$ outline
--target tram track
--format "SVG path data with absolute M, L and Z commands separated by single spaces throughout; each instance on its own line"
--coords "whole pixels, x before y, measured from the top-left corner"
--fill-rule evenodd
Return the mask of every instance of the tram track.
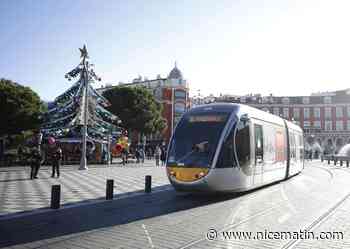
M 263 211 L 258 212 L 240 221 L 215 230 L 218 234 L 219 234 L 224 231 L 237 227 L 252 220 L 263 216 L 269 214 L 273 213 L 273 211 L 281 206 L 282 206 L 285 201 L 282 201 L 277 204 Z M 186 249 L 198 244 L 202 242 L 207 240 L 207 239 L 204 235 L 203 237 L 196 240 L 194 240 L 188 243 L 177 248 L 178 249 Z
M 332 168 L 332 170 L 340 170 L 349 174 L 350 174 L 350 169 L 349 168 L 339 167 L 334 167 L 336 168 Z
M 301 230 L 309 232 L 311 232 L 314 230 L 329 218 L 337 209 L 340 206 L 350 197 L 350 191 L 349 193 L 334 205 L 325 212 L 319 217 L 310 224 L 302 229 Z M 282 246 L 281 249 L 290 249 L 295 247 L 296 245 L 302 241 L 302 239 L 294 239 L 296 240 L 291 240 L 287 243 Z
M 333 172 L 329 169 L 322 167 L 314 165 L 309 165 L 312 167 L 320 169 L 327 172 L 330 176 L 331 180 L 330 178 L 331 181 L 334 177 L 334 176 Z
M 313 231 L 330 217 L 337 209 L 340 206 L 350 197 L 350 192 L 349 192 L 334 205 L 331 207 L 325 212 L 310 224 L 299 230 L 301 230 L 309 232 Z M 331 181 L 336 178 L 335 177 L 334 173 L 331 171 L 336 170 L 341 170 L 350 173 L 350 171 L 342 168 L 327 168 L 314 165 L 309 165 L 312 167 L 320 169 L 327 172 L 330 176 L 331 177 L 330 181 Z M 281 249 L 289 249 L 293 248 L 297 245 L 303 240 L 301 239 L 294 239 L 296 240 L 291 240 L 282 246 Z
M 217 229 L 214 230 L 216 230 L 218 234 L 223 232 L 224 231 L 237 227 L 250 221 L 256 219 L 265 215 L 271 214 L 277 209 L 289 202 L 289 199 L 283 199 L 283 200 L 270 207 L 269 208 L 251 215 L 244 219 L 238 222 L 227 225 Z M 268 194 L 272 194 L 278 192 L 280 192 L 283 187 L 284 181 L 280 181 L 274 183 L 255 190 L 243 196 L 244 198 L 236 209 L 235 214 L 240 208 L 240 207 L 248 201 L 251 200 L 256 197 L 257 194 L 261 194 L 261 193 L 265 194 L 264 189 L 265 191 L 267 190 L 269 186 L 273 187 L 269 192 Z M 204 233 L 202 237 L 185 244 L 179 247 L 176 248 L 178 249 L 186 249 L 196 245 L 202 242 L 207 241 L 207 239 Z
M 283 198 L 283 201 L 279 202 L 275 205 L 269 208 L 262 211 L 256 213 L 238 222 L 216 229 L 218 235 L 223 232 L 237 227 L 253 220 L 273 213 L 275 209 L 279 208 L 283 205 L 288 205 L 288 206 L 292 205 L 290 200 L 287 198 Z M 344 203 L 350 196 L 350 192 L 339 201 L 320 216 L 310 224 L 306 226 L 303 230 L 311 232 L 315 229 L 330 217 L 342 203 Z M 185 249 L 190 248 L 208 240 L 204 237 L 192 241 L 177 248 L 180 249 Z M 288 249 L 293 248 L 302 240 L 291 240 L 282 246 L 281 249 Z M 326 168 L 312 165 L 310 166 L 327 172 L 330 177 L 329 181 L 334 180 L 335 176 L 331 169 Z M 276 184 L 277 189 L 275 189 L 272 192 L 282 191 L 281 192 L 282 197 L 286 196 L 283 189 L 286 182 L 283 181 Z M 254 194 L 257 194 L 256 190 L 255 192 L 248 194 L 243 201 L 247 201 L 250 199 L 254 198 Z M 350 171 L 346 171 L 345 169 L 340 169 L 349 173 Z M 236 210 L 237 211 L 240 207 L 239 205 Z M 294 208 L 291 209 L 294 210 Z

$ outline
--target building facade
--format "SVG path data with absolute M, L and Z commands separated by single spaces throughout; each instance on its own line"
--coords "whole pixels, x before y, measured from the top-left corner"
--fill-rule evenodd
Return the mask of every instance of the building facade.
M 317 154 L 321 153 L 328 154 L 338 153 L 344 145 L 350 143 L 350 89 L 338 91 L 313 94 L 309 96 L 285 96 L 281 97 L 271 96 L 252 95 L 242 96 L 229 96 L 227 95 L 215 98 L 215 102 L 229 102 L 246 104 L 282 117 L 294 122 L 303 128 L 305 136 L 305 149 Z
M 149 80 L 140 76 L 132 81 L 133 82 L 125 83 L 120 82 L 117 86 L 134 87 L 144 87 L 150 91 L 154 96 L 157 101 L 162 104 L 163 108 L 162 116 L 167 122 L 167 127 L 162 134 L 151 134 L 147 135 L 147 141 L 161 141 L 168 143 L 174 129 L 180 118 L 189 108 L 189 91 L 188 82 L 184 79 L 181 71 L 180 71 L 175 63 L 174 67 L 166 78 L 162 78 L 159 74 L 156 79 Z M 114 87 L 113 85 L 107 85 L 107 86 L 96 90 L 100 92 L 105 91 Z

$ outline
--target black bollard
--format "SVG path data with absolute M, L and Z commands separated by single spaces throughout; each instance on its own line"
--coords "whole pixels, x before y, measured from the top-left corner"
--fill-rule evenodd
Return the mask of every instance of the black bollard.
M 341 159 L 340 164 L 340 166 L 343 166 L 343 161 Z
M 51 208 L 54 209 L 59 209 L 60 207 L 60 198 L 61 186 L 59 185 L 52 185 L 51 198 Z
M 152 180 L 152 176 L 150 175 L 146 175 L 145 178 L 145 191 L 146 193 L 150 193 L 151 192 Z
M 337 163 L 337 160 L 335 158 L 334 160 L 334 165 L 338 164 Z
M 325 161 L 324 160 L 323 156 L 321 156 L 321 162 Z
M 346 161 L 346 166 L 349 167 L 349 161 Z
M 330 159 L 328 159 L 328 166 L 330 163 Z
M 114 180 L 112 179 L 107 179 L 106 184 L 106 200 L 112 200 L 113 198 L 114 184 Z

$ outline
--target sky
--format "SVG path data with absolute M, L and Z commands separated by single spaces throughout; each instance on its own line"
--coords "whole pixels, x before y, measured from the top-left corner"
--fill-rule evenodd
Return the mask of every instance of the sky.
M 174 66 L 175 61 L 189 83 L 191 95 L 197 94 L 199 89 L 202 95 L 215 94 L 230 94 L 237 95 L 253 93 L 278 95 L 307 95 L 314 92 L 339 90 L 350 87 L 350 34 L 349 30 L 350 18 L 350 1 L 346 0 L 197 0 L 130 0 L 126 1 L 110 0 L 101 1 L 95 0 L 47 0 L 43 1 L 27 0 L 1 0 L 0 5 L 0 78 L 7 78 L 30 87 L 39 94 L 43 100 L 52 100 L 73 84 L 65 79 L 64 75 L 79 63 L 79 48 L 87 44 L 91 62 L 95 64 L 95 71 L 103 80 L 94 87 L 107 83 L 129 82 L 139 75 L 152 79 L 159 75 L 166 77 Z

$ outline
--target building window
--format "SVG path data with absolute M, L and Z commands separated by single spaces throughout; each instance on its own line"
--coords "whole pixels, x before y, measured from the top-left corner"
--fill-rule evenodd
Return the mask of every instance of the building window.
M 347 120 L 347 130 L 350 130 L 350 120 Z
M 342 131 L 343 129 L 343 121 L 336 121 L 336 130 L 338 131 Z
M 284 97 L 283 99 L 282 97 L 282 103 L 285 104 L 289 104 L 289 98 L 288 97 Z
M 321 128 L 321 122 L 319 121 L 314 121 L 313 126 L 316 128 Z
M 310 113 L 310 112 L 309 108 L 304 108 L 304 119 L 309 119 Z
M 308 97 L 303 97 L 302 102 L 304 104 L 309 104 L 310 100 L 310 98 Z
M 279 108 L 278 107 L 274 107 L 273 109 L 273 113 L 278 116 L 279 116 Z
M 347 106 L 347 117 L 350 118 L 350 106 Z
M 325 121 L 325 130 L 327 131 L 331 131 L 332 129 L 332 121 Z
M 314 118 L 319 119 L 320 117 L 320 108 L 316 107 L 314 109 Z
M 182 99 L 186 99 L 186 92 L 184 91 L 179 90 L 175 90 L 175 97 L 178 98 Z
M 284 118 L 289 119 L 289 108 L 283 108 L 283 114 Z
M 293 117 L 295 120 L 299 120 L 300 114 L 300 109 L 298 108 L 294 108 L 293 111 Z
M 304 121 L 304 128 L 309 128 L 311 126 L 310 121 Z
M 240 100 L 241 103 L 246 103 L 246 97 L 241 97 Z
M 336 117 L 338 118 L 342 118 L 343 116 L 343 107 L 336 107 Z
M 332 114 L 331 113 L 331 107 L 325 107 L 325 118 L 327 119 L 331 119 Z
M 332 102 L 332 98 L 330 96 L 326 96 L 325 98 L 324 96 L 324 104 L 331 104 Z
M 181 114 L 185 112 L 185 103 L 175 103 L 175 107 L 174 110 L 175 108 L 175 113 L 179 113 Z

